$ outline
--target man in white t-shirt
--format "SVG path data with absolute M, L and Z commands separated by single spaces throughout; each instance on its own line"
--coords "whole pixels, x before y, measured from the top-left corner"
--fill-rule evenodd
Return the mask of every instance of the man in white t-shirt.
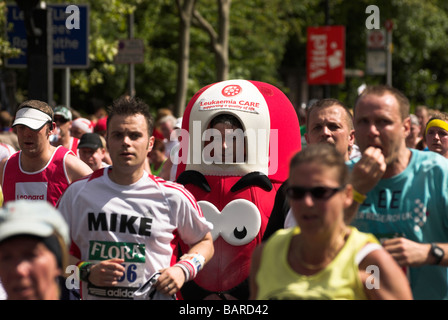
M 213 242 L 210 232 L 212 225 L 206 221 L 194 197 L 181 185 L 161 179 L 145 172 L 145 160 L 148 152 L 152 149 L 154 140 L 152 133 L 154 124 L 147 105 L 138 99 L 122 97 L 113 103 L 108 117 L 107 128 L 107 142 L 113 165 L 97 171 L 89 177 L 73 183 L 66 191 L 58 203 L 58 207 L 68 222 L 71 232 L 72 243 L 71 252 L 78 260 L 79 275 L 82 281 L 82 299 L 133 299 L 135 292 L 151 279 L 153 275 L 159 275 L 154 286 L 161 297 L 169 299 L 176 294 L 185 282 L 194 278 L 213 254 Z M 178 260 L 177 256 L 176 244 L 179 238 L 189 244 L 190 250 Z

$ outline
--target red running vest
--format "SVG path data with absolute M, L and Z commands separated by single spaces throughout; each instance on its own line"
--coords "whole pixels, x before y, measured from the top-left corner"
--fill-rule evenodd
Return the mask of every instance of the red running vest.
M 33 200 L 47 200 L 51 205 L 55 206 L 59 198 L 68 186 L 69 182 L 65 169 L 65 158 L 68 153 L 72 153 L 71 151 L 59 145 L 56 149 L 46 166 L 40 170 L 35 172 L 26 172 L 21 168 L 20 163 L 21 151 L 14 154 L 8 159 L 4 167 L 2 186 L 4 199 L 4 203 L 11 201 L 22 199 Z

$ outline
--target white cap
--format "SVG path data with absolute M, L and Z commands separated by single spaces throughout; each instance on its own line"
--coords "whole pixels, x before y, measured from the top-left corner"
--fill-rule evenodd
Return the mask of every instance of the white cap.
M 13 127 L 20 124 L 28 127 L 33 130 L 38 130 L 42 128 L 47 122 L 52 122 L 52 118 L 46 113 L 37 109 L 28 107 L 25 107 L 18 110 L 16 114 L 14 124 L 13 122 Z
M 94 126 L 92 122 L 88 119 L 84 118 L 78 118 L 72 121 L 72 128 L 78 128 L 83 131 L 87 133 L 93 133 Z
M 18 200 L 5 203 L 7 204 L 0 210 L 0 242 L 11 237 L 21 235 L 28 235 L 46 238 L 57 232 L 64 240 L 66 244 L 70 244 L 69 232 L 68 225 L 58 210 L 46 201 L 40 200 Z

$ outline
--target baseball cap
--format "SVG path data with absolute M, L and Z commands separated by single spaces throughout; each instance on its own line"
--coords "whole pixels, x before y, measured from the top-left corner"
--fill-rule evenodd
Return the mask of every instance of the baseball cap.
M 83 131 L 87 133 L 92 133 L 93 131 L 93 124 L 89 119 L 83 118 L 78 118 L 72 121 L 72 128 L 78 128 Z
M 104 146 L 103 145 L 99 135 L 96 133 L 86 133 L 82 135 L 78 145 L 78 148 L 88 148 L 96 150 L 97 149 Z
M 72 119 L 72 114 L 70 110 L 67 107 L 63 106 L 56 106 L 54 110 L 54 115 L 59 115 L 65 118 L 66 120 L 71 121 Z
M 70 244 L 69 231 L 68 226 L 64 219 L 59 211 L 45 200 L 19 200 L 6 203 L 0 211 L 0 242 L 12 237 L 22 235 L 29 235 L 43 238 L 47 238 L 57 233 L 61 236 L 66 244 Z
M 38 130 L 42 128 L 47 122 L 52 122 L 53 116 L 53 110 L 49 105 L 44 102 L 37 100 L 28 100 L 19 105 L 18 110 L 15 115 L 15 119 L 12 125 L 13 127 L 17 125 L 24 125 L 28 127 L 33 130 Z

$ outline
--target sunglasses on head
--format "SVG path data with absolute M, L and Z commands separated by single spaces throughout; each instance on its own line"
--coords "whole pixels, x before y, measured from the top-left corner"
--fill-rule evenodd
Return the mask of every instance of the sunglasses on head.
M 319 186 L 311 188 L 307 188 L 296 186 L 291 186 L 286 189 L 286 194 L 290 199 L 297 200 L 302 200 L 308 192 L 315 199 L 322 200 L 326 200 L 332 197 L 336 193 L 344 188 L 346 186 L 342 186 L 337 188 Z

